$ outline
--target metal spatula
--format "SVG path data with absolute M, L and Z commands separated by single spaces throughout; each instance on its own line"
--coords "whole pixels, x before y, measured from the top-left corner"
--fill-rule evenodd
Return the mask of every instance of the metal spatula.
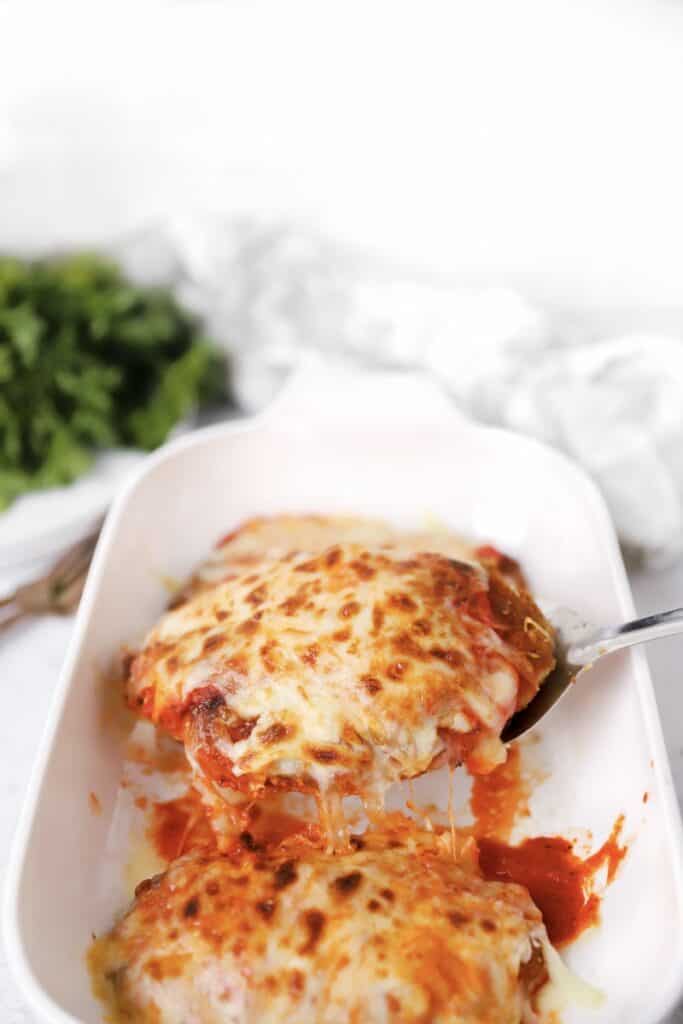
M 556 629 L 555 652 L 557 664 L 536 695 L 526 707 L 513 715 L 503 730 L 502 739 L 506 742 L 516 739 L 534 727 L 557 703 L 580 673 L 586 672 L 599 658 L 626 647 L 683 632 L 683 607 L 663 612 L 611 627 L 598 627 L 587 622 L 576 613 L 566 608 L 543 607 L 543 612 Z

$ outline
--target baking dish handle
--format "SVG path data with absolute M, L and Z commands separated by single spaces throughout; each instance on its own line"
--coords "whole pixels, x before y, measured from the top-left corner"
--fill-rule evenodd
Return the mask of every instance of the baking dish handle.
M 369 424 L 396 421 L 453 427 L 456 422 L 465 425 L 472 423 L 432 376 L 422 372 L 352 367 L 311 354 L 302 360 L 268 410 L 269 415 L 318 421 L 322 423 L 349 422 Z

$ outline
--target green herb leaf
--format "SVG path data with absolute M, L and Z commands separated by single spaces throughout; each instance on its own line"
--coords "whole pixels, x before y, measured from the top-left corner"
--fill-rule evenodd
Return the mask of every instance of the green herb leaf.
M 180 307 L 168 290 L 140 287 L 127 280 L 113 262 L 85 254 L 57 260 L 28 262 L 0 257 L 0 509 L 28 490 L 68 483 L 87 469 L 97 448 L 131 445 L 150 450 L 163 442 L 175 424 L 205 402 L 227 400 L 224 357 L 201 335 L 197 320 Z

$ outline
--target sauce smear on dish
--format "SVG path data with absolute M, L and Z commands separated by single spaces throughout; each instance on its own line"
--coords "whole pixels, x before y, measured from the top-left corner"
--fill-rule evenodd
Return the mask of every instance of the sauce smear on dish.
M 518 744 L 509 747 L 507 760 L 490 773 L 473 777 L 470 799 L 470 808 L 475 820 L 474 833 L 481 837 L 494 837 L 500 840 L 508 840 L 518 819 L 529 816 L 529 807 L 528 803 L 532 790 L 532 780 L 522 773 L 522 760 Z
M 543 916 L 550 940 L 556 946 L 566 945 L 589 927 L 597 923 L 599 917 L 600 895 L 591 890 L 596 873 L 603 867 L 607 868 L 606 883 L 612 881 L 627 849 L 619 841 L 623 820 L 621 815 L 617 820 L 608 839 L 598 850 L 585 860 L 577 856 L 570 841 L 558 836 L 541 836 L 528 839 L 515 847 L 485 835 L 478 840 L 480 867 L 485 879 L 517 883 L 526 887 Z
M 594 879 L 599 869 L 606 867 L 606 883 L 611 882 L 627 849 L 618 842 L 624 817 L 618 819 L 607 841 L 590 857 L 583 859 L 577 856 L 570 841 L 560 836 L 540 836 L 527 839 L 518 845 L 510 845 L 509 840 L 514 827 L 521 818 L 529 816 L 529 800 L 532 790 L 532 781 L 523 771 L 521 749 L 516 744 L 509 749 L 508 760 L 489 774 L 473 778 L 470 806 L 475 821 L 473 830 L 478 842 L 480 868 L 487 879 L 518 883 L 525 886 L 541 911 L 552 943 L 562 947 L 599 920 L 600 894 L 594 890 Z

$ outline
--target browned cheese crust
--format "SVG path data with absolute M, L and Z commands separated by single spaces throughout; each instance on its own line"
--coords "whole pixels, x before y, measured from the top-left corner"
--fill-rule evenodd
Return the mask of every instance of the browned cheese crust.
M 139 885 L 135 904 L 110 935 L 95 944 L 90 959 L 100 993 L 105 994 L 115 1020 L 135 1024 L 282 1024 L 375 1024 L 516 1024 L 532 1020 L 533 993 L 547 979 L 542 952 L 547 939 L 540 914 L 522 887 L 486 881 L 456 865 L 443 838 L 415 833 L 406 835 L 369 835 L 356 841 L 355 851 L 343 857 L 295 847 L 271 854 L 254 851 L 220 857 L 194 857 L 177 861 L 166 874 Z

